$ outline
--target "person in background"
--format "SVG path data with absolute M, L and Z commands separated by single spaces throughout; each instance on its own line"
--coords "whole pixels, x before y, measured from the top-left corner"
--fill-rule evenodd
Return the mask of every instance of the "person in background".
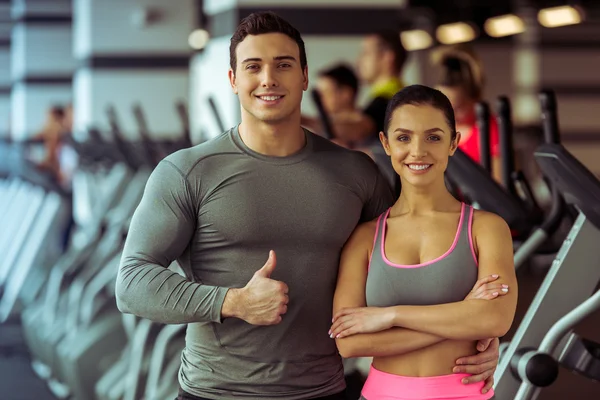
M 398 32 L 394 31 L 381 31 L 366 36 L 361 44 L 361 48 L 357 63 L 357 73 L 361 82 L 369 87 L 369 100 L 367 106 L 362 110 L 357 110 L 353 112 L 339 113 L 332 121 L 339 140 L 344 142 L 346 147 L 353 148 L 370 147 L 374 143 L 381 147 L 377 134 L 383 129 L 383 123 L 388 102 L 395 93 L 402 89 L 404 85 L 400 77 L 407 58 L 407 53 L 402 45 Z
M 344 120 L 350 114 L 362 113 L 357 104 L 357 99 L 359 88 L 359 79 L 350 66 L 339 64 L 320 72 L 315 86 L 320 95 L 323 107 L 331 122 L 332 133 L 334 137 L 330 140 L 341 146 L 364 152 L 373 159 L 384 176 L 397 194 L 399 193 L 398 181 L 388 158 L 385 154 L 378 140 L 367 141 L 355 146 L 350 142 L 345 140 L 346 130 L 352 131 L 355 127 L 339 122 Z M 324 128 L 318 119 L 303 116 L 301 125 L 314 132 L 324 136 Z
M 436 87 L 448 97 L 452 104 L 456 119 L 457 131 L 461 133 L 461 140 L 458 147 L 475 161 L 480 163 L 480 146 L 479 129 L 477 125 L 475 110 L 476 103 L 482 100 L 484 85 L 483 67 L 481 62 L 472 48 L 464 44 L 440 47 L 432 52 L 432 62 L 437 72 L 437 78 Z M 498 127 L 495 117 L 490 116 L 490 147 L 492 175 L 496 181 L 501 182 L 501 161 L 499 149 L 499 140 Z
M 319 72 L 315 85 L 315 89 L 319 94 L 325 111 L 330 119 L 335 119 L 338 114 L 342 114 L 356 112 L 358 108 L 356 101 L 359 88 L 359 83 L 358 78 L 350 66 L 341 63 Z M 302 125 L 313 132 L 323 136 L 325 135 L 324 128 L 319 118 L 313 118 L 303 115 L 302 120 Z M 348 147 L 344 142 L 336 138 L 338 135 L 333 131 L 334 136 L 333 141 L 344 147 Z
M 48 110 L 46 120 L 44 126 L 33 138 L 34 141 L 39 141 L 43 143 L 44 151 L 44 158 L 36 165 L 40 170 L 48 172 L 59 184 L 62 180 L 59 158 L 62 138 L 65 130 L 64 124 L 66 112 L 65 108 L 61 106 L 53 106 Z
M 337 113 L 331 120 L 336 142 L 345 147 L 365 152 L 375 161 L 381 171 L 392 186 L 396 196 L 401 192 L 400 182 L 391 165 L 378 139 L 378 133 L 383 130 L 384 119 L 388 102 L 404 85 L 401 76 L 408 57 L 407 51 L 402 44 L 398 32 L 394 30 L 384 30 L 367 35 L 363 40 L 357 63 L 357 74 L 360 82 L 369 87 L 369 98 L 367 106 L 363 110 L 357 109 Z

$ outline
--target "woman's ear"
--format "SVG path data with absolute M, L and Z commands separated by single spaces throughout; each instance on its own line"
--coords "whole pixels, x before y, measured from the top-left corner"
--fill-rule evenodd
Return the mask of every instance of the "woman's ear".
M 385 151 L 388 156 L 391 156 L 391 152 L 389 147 L 389 143 L 388 139 L 384 133 L 384 132 L 381 131 L 379 134 L 379 138 Z
M 450 156 L 453 156 L 454 154 L 458 148 L 460 142 L 461 136 L 460 132 L 456 132 L 456 137 L 451 141 L 450 150 Z

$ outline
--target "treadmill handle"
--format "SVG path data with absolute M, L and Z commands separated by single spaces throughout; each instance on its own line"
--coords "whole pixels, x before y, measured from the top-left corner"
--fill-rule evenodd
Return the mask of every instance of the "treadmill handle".
M 566 204 L 564 199 L 558 188 L 554 185 L 551 186 L 552 204 L 551 209 L 547 217 L 542 224 L 541 228 L 551 236 L 557 231 L 567 210 Z
M 522 200 L 528 210 L 536 215 L 536 219 L 541 218 L 542 213 L 543 214 L 539 205 L 533 194 L 531 187 L 524 174 L 521 170 L 512 172 L 512 179 L 515 190 L 517 194 Z
M 323 105 L 320 93 L 315 89 L 311 90 L 311 94 L 317 108 L 322 125 L 323 123 L 324 134 L 326 138 L 330 140 L 334 138 L 333 130 L 329 116 L 326 111 Z
M 479 131 L 480 149 L 480 158 L 483 168 L 491 174 L 492 170 L 491 163 L 490 132 L 490 114 L 488 102 L 481 101 L 476 104 L 475 107 L 477 126 Z

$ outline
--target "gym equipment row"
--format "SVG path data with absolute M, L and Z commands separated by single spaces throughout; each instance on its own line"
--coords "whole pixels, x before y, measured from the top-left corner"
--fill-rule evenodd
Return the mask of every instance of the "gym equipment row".
M 131 217 L 140 200 L 149 175 L 160 159 L 174 151 L 191 145 L 188 126 L 184 125 L 182 139 L 171 143 L 151 141 L 141 109 L 133 107 L 140 129 L 140 144 L 125 140 L 114 107 L 107 107 L 110 140 L 96 131 L 90 131 L 83 142 L 69 138 L 68 143 L 78 155 L 78 168 L 73 177 L 72 190 L 72 209 L 76 227 L 66 250 L 52 258 L 45 257 L 44 246 L 52 235 L 60 237 L 55 208 L 59 196 L 49 187 L 44 188 L 25 181 L 19 171 L 14 171 L 0 183 L 1 211 L 0 220 L 6 228 L 0 240 L 0 248 L 6 249 L 12 255 L 0 266 L 2 297 L 0 303 L 0 319 L 4 321 L 16 315 L 21 317 L 24 336 L 32 358 L 32 368 L 47 384 L 57 398 L 92 399 L 160 399 L 177 397 L 177 374 L 184 342 L 185 326 L 166 326 L 120 313 L 116 307 L 114 290 L 119 261 Z M 181 103 L 177 107 L 183 121 L 187 121 L 187 112 Z M 38 172 L 32 167 L 30 173 Z M 178 269 L 175 263 L 170 268 Z
M 550 180 L 567 205 L 576 209 L 577 216 L 566 238 L 562 244 L 543 282 L 513 338 L 503 350 L 495 376 L 496 398 L 523 400 L 537 398 L 541 389 L 550 385 L 558 378 L 559 366 L 593 380 L 600 381 L 600 344 L 581 337 L 573 331 L 575 326 L 600 308 L 600 292 L 597 287 L 600 280 L 600 253 L 596 250 L 600 239 L 600 181 L 560 144 L 558 131 L 550 130 L 551 134 L 545 135 L 545 143 L 539 146 L 534 153 L 535 159 L 545 177 Z M 545 125 L 556 126 L 556 113 L 543 113 Z M 550 110 L 556 110 L 555 97 L 551 94 L 542 98 Z

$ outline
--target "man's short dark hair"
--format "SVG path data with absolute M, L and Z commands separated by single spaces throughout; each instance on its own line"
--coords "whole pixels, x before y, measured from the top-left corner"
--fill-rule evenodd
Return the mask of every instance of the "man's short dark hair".
M 230 43 L 230 66 L 235 73 L 237 61 L 236 52 L 238 44 L 242 42 L 248 35 L 257 35 L 271 33 L 281 33 L 286 35 L 295 41 L 299 47 L 300 63 L 303 70 L 307 64 L 307 60 L 304 41 L 301 37 L 300 32 L 288 22 L 273 12 L 260 12 L 251 14 L 243 19 L 232 36 Z
M 344 64 L 340 64 L 329 69 L 321 71 L 318 76 L 325 77 L 331 79 L 339 86 L 344 86 L 348 87 L 352 89 L 355 95 L 358 91 L 359 86 L 359 82 L 357 76 L 351 68 Z
M 373 36 L 377 38 L 381 49 L 384 50 L 390 51 L 393 53 L 395 62 L 394 65 L 395 71 L 400 74 L 408 57 L 408 54 L 401 41 L 399 32 L 394 30 L 384 30 L 373 33 Z

